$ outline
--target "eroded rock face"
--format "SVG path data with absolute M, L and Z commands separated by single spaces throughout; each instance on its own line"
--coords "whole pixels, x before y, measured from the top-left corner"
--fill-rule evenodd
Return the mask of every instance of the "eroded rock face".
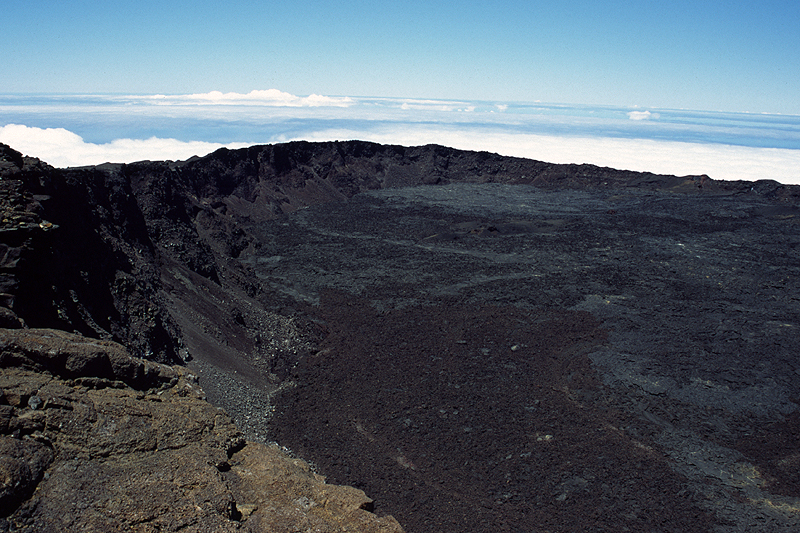
M 57 330 L 41 329 L 26 329 L 22 330 L 0 330 L 0 367 L 23 367 L 71 378 L 84 378 L 114 380 L 120 380 L 133 387 L 144 389 L 155 386 L 163 382 L 177 379 L 177 374 L 171 367 L 141 359 L 132 358 L 124 347 L 114 342 L 87 338 Z
M 183 531 L 206 532 L 245 531 L 399 532 L 401 527 L 390 517 L 378 518 L 366 510 L 372 502 L 358 489 L 328 485 L 301 460 L 291 458 L 276 445 L 248 443 L 225 412 L 207 403 L 195 377 L 184 369 L 131 358 L 122 346 L 52 330 L 0 330 L 0 510 L 0 529 L 37 532 L 88 531 Z
M 117 173 L 94 169 L 67 171 L 55 169 L 36 159 L 24 157 L 3 144 L 0 148 L 0 265 L 0 298 L 6 307 L 31 326 L 76 331 L 91 337 L 121 342 L 137 355 L 161 362 L 179 362 L 178 330 L 159 301 L 158 253 L 154 248 L 128 180 Z M 13 316 L 4 320 L 5 326 L 15 326 Z

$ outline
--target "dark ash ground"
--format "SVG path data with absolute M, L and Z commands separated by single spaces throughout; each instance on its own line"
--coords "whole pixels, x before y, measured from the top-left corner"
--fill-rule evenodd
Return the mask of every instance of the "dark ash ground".
M 254 435 L 268 436 L 315 464 L 330 482 L 354 485 L 376 499 L 376 512 L 393 514 L 409 532 L 582 531 L 797 531 L 800 526 L 800 420 L 796 411 L 800 390 L 800 212 L 751 196 L 635 190 L 547 191 L 524 185 L 467 184 L 391 189 L 359 194 L 347 202 L 318 205 L 247 228 L 259 239 L 258 252 L 240 257 L 282 303 L 281 313 L 298 317 L 318 341 L 310 354 L 280 376 L 293 385 L 274 395 L 230 386 L 240 379 L 221 372 L 203 381 L 206 391 Z

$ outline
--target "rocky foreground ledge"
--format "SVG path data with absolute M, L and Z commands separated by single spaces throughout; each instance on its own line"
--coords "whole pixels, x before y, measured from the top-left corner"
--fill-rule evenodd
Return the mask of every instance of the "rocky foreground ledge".
M 48 532 L 79 531 L 162 531 L 217 532 L 238 531 L 401 532 L 399 524 L 391 517 L 378 518 L 368 510 L 373 502 L 361 491 L 352 487 L 328 485 L 301 460 L 289 457 L 279 446 L 247 442 L 226 413 L 208 403 L 194 376 L 182 367 L 165 365 L 131 357 L 121 345 L 50 329 L 1 329 L 0 334 L 0 506 L 0 530 Z

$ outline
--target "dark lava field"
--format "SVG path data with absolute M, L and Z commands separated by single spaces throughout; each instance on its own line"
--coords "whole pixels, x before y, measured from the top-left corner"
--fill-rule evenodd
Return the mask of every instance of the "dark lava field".
M 393 514 L 409 532 L 578 531 L 797 531 L 800 488 L 800 421 L 796 412 L 800 389 L 800 213 L 757 198 L 634 190 L 548 191 L 525 185 L 453 184 L 390 189 L 358 194 L 346 202 L 313 206 L 250 228 L 260 243 L 257 254 L 243 256 L 263 285 L 284 296 L 296 312 L 308 317 L 319 337 L 319 346 L 286 374 L 291 386 L 274 396 L 275 412 L 268 424 L 270 437 L 309 461 L 332 482 L 357 486 L 376 499 L 376 512 Z

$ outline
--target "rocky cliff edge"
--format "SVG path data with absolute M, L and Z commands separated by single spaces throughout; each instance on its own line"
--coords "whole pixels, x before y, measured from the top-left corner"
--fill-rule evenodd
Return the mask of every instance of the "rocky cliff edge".
M 0 340 L 0 530 L 50 532 L 75 531 L 166 531 L 211 532 L 241 531 L 398 532 L 402 529 L 392 517 L 378 518 L 369 511 L 372 502 L 362 491 L 349 487 L 328 485 L 301 460 L 292 458 L 277 446 L 247 442 L 225 412 L 207 403 L 194 375 L 181 367 L 169 366 L 131 357 L 121 345 L 51 329 L 1 329 Z

